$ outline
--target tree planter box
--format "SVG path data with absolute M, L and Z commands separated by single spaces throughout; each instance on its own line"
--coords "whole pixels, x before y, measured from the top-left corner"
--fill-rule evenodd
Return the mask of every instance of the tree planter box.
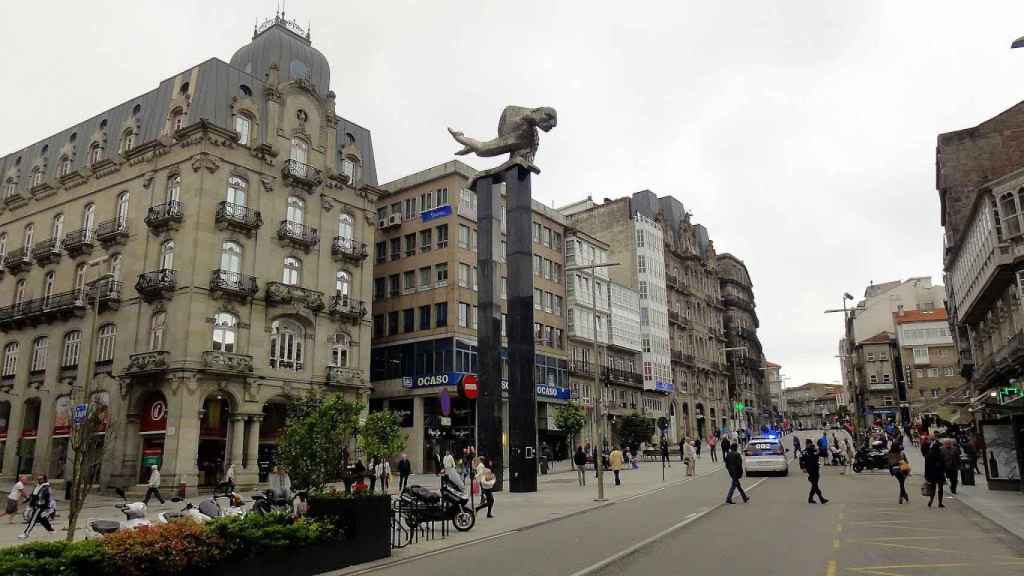
M 390 496 L 336 497 L 315 496 L 309 499 L 309 517 L 330 519 L 343 528 L 343 535 L 339 541 L 321 543 L 307 547 L 269 552 L 252 557 L 228 562 L 219 567 L 218 573 L 227 576 L 248 576 L 269 575 L 310 576 L 357 564 L 385 558 L 391 556 L 391 509 Z

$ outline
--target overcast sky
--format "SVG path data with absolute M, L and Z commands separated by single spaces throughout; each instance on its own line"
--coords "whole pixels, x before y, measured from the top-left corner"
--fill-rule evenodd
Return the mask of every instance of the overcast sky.
M 1010 41 L 1024 34 L 1024 2 L 915 1 L 639 2 L 496 0 L 376 2 L 288 0 L 288 15 L 312 26 L 312 42 L 330 60 L 338 113 L 372 130 L 381 183 L 447 161 L 456 147 L 443 128 L 453 126 L 481 139 L 492 135 L 503 105 L 554 106 L 559 112 L 559 127 L 542 137 L 534 194 L 540 201 L 561 205 L 586 197 L 616 197 L 645 188 L 678 198 L 710 232 L 718 250 L 742 257 L 752 274 L 765 353 L 790 377 L 787 386 L 841 378 L 835 352 L 842 318 L 821 312 L 839 306 L 844 290 L 861 297 L 866 284 L 928 274 L 941 284 L 941 231 L 934 162 L 936 134 L 975 125 L 1024 99 L 1024 50 L 1009 51 Z M 7 0 L 0 24 L 0 77 L 4 78 L 0 154 L 8 153 L 155 87 L 160 81 L 214 56 L 226 60 L 251 38 L 253 23 L 274 13 L 274 0 L 30 2 Z

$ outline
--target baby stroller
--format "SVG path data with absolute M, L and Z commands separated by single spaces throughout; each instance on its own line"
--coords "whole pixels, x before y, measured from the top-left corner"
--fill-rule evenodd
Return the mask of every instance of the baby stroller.
M 831 456 L 830 464 L 838 466 L 846 466 L 846 458 L 842 450 L 837 446 L 833 445 L 829 448 Z

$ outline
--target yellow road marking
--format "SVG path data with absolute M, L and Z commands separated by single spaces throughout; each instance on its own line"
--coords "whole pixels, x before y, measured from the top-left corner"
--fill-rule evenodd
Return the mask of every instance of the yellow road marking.
M 909 564 L 891 565 L 875 566 L 847 567 L 848 570 L 856 572 L 863 572 L 873 570 L 909 569 L 939 568 L 956 567 L 981 566 L 964 563 L 935 563 L 931 564 Z
M 863 543 L 895 548 L 899 548 L 925 551 L 948 552 L 962 554 L 964 551 L 959 550 L 914 546 L 889 542 L 874 541 L 870 540 L 865 540 Z
M 884 537 L 860 539 L 850 539 L 849 542 L 872 542 L 876 541 L 880 542 L 885 541 L 910 540 L 923 540 L 944 539 L 948 539 L 948 536 L 898 536 L 894 537 Z M 961 537 L 958 537 L 957 540 L 971 539 L 986 539 L 990 536 L 965 536 Z
M 836 576 L 836 560 L 829 560 L 827 567 L 826 576 Z

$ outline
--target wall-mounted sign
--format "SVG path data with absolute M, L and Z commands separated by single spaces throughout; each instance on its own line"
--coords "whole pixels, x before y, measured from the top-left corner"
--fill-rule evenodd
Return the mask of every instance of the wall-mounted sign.
M 446 417 L 451 413 L 451 399 L 448 393 L 447 388 L 442 388 L 440 395 L 440 407 L 442 415 Z
M 140 414 L 139 430 L 143 433 L 156 432 L 162 432 L 166 430 L 168 410 L 167 403 L 162 394 L 153 393 L 146 401 Z
M 467 374 L 459 384 L 459 392 L 461 396 L 467 399 L 476 399 L 478 396 L 478 380 L 476 375 L 472 374 Z
M 671 393 L 674 389 L 674 386 L 672 382 L 668 382 L 660 380 L 657 380 L 655 384 L 655 390 L 663 392 L 667 392 Z
M 439 218 L 451 215 L 452 209 L 450 204 L 446 204 L 421 212 L 421 222 L 427 222 Z
M 70 435 L 72 415 L 72 404 L 70 396 L 62 396 L 56 399 L 54 418 L 53 437 L 65 437 Z
M 571 390 L 568 388 L 552 386 L 542 384 L 538 384 L 536 387 L 536 392 L 537 396 L 562 400 L 569 400 L 571 397 Z

